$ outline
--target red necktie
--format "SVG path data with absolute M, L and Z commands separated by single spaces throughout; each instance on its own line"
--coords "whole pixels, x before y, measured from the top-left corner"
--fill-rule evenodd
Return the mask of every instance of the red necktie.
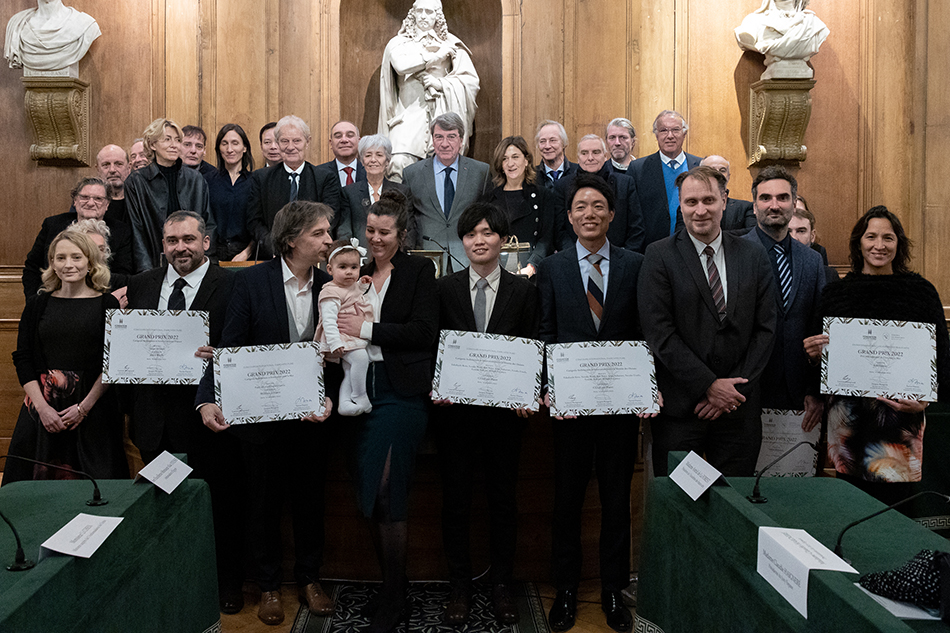
M 355 183 L 353 176 L 354 169 L 348 166 L 343 168 L 343 170 L 346 174 L 346 180 L 345 185 L 350 185 Z

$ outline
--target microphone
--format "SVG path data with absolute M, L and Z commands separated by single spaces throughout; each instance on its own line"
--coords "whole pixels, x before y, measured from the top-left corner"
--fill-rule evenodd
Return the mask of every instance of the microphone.
M 68 472 L 80 475 L 90 480 L 94 487 L 93 498 L 87 501 L 85 505 L 92 506 L 99 506 L 106 505 L 109 501 L 102 499 L 100 490 L 94 478 L 87 473 L 67 467 L 57 465 L 13 454 L 6 455 L 0 455 L 0 459 L 11 458 L 45 466 L 51 468 Z
M 454 261 L 460 266 L 459 270 L 462 270 L 467 267 L 461 263 L 451 252 L 451 251 L 439 243 L 439 242 L 427 235 L 422 235 L 423 239 L 434 243 Z
M 23 571 L 31 569 L 37 565 L 33 561 L 26 559 L 25 555 L 19 535 L 12 522 L 0 511 L 0 518 L 9 525 L 16 542 L 16 548 L 15 559 L 13 563 L 5 568 L 10 571 Z
M 835 554 L 843 559 L 842 548 L 842 540 L 844 535 L 848 530 L 857 525 L 904 504 L 926 494 L 932 494 L 940 497 L 950 503 L 950 496 L 945 494 L 930 490 L 919 492 L 896 503 L 849 524 L 839 533 L 834 550 Z
M 752 494 L 746 497 L 750 502 L 758 504 L 766 503 L 768 499 L 760 495 L 760 480 L 763 474 L 780 461 L 792 452 L 798 447 L 806 444 L 810 446 L 817 452 L 818 448 L 817 444 L 807 441 L 801 441 L 790 448 L 772 462 L 756 473 L 756 478 Z

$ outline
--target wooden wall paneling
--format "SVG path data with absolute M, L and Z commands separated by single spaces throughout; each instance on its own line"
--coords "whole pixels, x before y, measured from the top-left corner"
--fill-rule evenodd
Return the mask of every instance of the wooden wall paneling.
M 309 160 L 316 159 L 320 139 L 325 138 L 317 127 L 318 122 L 315 118 L 316 110 L 312 101 L 314 87 L 312 81 L 314 70 L 313 60 L 315 43 L 311 33 L 313 26 L 311 15 L 312 3 L 307 0 L 283 0 L 280 4 L 280 43 L 277 53 L 279 57 L 278 78 L 280 117 L 292 114 L 300 117 L 309 125 L 313 139 L 311 143 Z
M 639 30 L 637 34 L 640 53 L 638 95 L 637 104 L 631 120 L 638 132 L 639 146 L 638 153 L 640 157 L 656 152 L 658 148 L 655 137 L 652 133 L 652 124 L 659 111 L 674 108 L 674 89 L 676 40 L 675 17 L 676 7 L 685 0 L 641 0 L 632 5 L 631 11 L 639 10 Z
M 502 85 L 501 124 L 500 136 L 523 135 L 521 87 L 522 72 L 522 20 L 520 3 L 509 0 L 503 0 L 502 5 Z
M 151 47 L 151 71 L 149 91 L 151 111 L 145 124 L 137 128 L 138 132 L 133 138 L 139 138 L 144 130 L 151 121 L 163 115 L 166 110 L 165 93 L 165 75 L 166 71 L 165 56 L 165 28 L 166 0 L 151 0 L 149 22 L 149 39 Z
M 181 126 L 199 122 L 199 104 L 200 100 L 199 79 L 199 3 L 194 0 L 166 0 L 165 9 L 165 112 L 158 115 L 170 118 Z
M 259 131 L 265 122 L 276 121 L 282 116 L 280 110 L 280 92 L 279 88 L 280 66 L 280 57 L 278 53 L 280 49 L 280 0 L 264 0 L 265 26 L 266 31 L 264 55 L 266 71 L 263 89 L 266 105 L 264 120 L 257 129 Z M 257 140 L 255 157 L 260 159 L 256 162 L 260 165 L 264 164 L 263 156 L 260 152 L 259 135 L 255 131 L 255 136 Z
M 321 118 L 320 124 L 325 140 L 320 146 L 320 163 L 334 158 L 329 147 L 329 131 L 332 125 L 341 118 L 340 93 L 341 80 L 340 73 L 340 0 L 322 0 L 319 4 L 318 17 L 319 27 L 316 35 L 323 34 L 318 40 L 320 44 L 319 50 L 321 69 L 317 91 L 320 96 Z
M 626 3 L 609 0 L 588 0 L 573 3 L 574 26 L 573 41 L 574 58 L 573 99 L 573 109 L 572 126 L 567 128 L 572 140 L 572 149 L 576 149 L 576 141 L 586 134 L 604 135 L 606 123 L 612 118 L 626 113 L 626 48 L 627 36 Z
M 520 133 L 529 141 L 529 145 L 535 153 L 534 140 L 537 125 L 541 120 L 549 119 L 563 122 L 565 113 L 566 34 L 565 25 L 565 5 L 570 0 L 552 0 L 548 2 L 523 2 L 521 6 L 521 73 L 522 77 L 520 93 L 521 127 Z M 535 155 L 535 163 L 540 162 L 540 156 Z
M 217 42 L 222 39 L 226 40 L 239 35 L 233 31 L 223 29 L 219 30 L 217 26 L 219 0 L 198 0 L 198 26 L 197 43 L 198 65 L 198 111 L 196 120 L 207 136 L 205 160 L 216 166 L 216 157 L 214 149 L 214 143 L 218 127 L 217 88 L 217 77 L 220 70 L 217 57 Z M 236 2 L 225 0 L 220 2 L 233 12 L 239 8 Z M 239 71 L 232 76 L 242 78 L 243 73 Z

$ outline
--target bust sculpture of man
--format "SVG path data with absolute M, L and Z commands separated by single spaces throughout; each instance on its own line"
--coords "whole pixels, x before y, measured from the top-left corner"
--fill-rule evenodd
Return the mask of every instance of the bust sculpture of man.
M 66 69 L 75 64 L 85 55 L 93 41 L 102 34 L 94 18 L 73 8 L 64 6 L 61 0 L 38 0 L 36 8 L 18 12 L 7 23 L 4 56 L 11 68 L 23 67 L 28 71 L 54 71 Z
M 763 0 L 760 8 L 745 17 L 735 32 L 739 46 L 745 50 L 756 51 L 765 55 L 766 70 L 761 79 L 798 78 L 811 79 L 814 72 L 806 63 L 818 50 L 830 32 L 826 25 L 811 11 L 806 8 L 810 0 Z
M 404 167 L 424 158 L 434 150 L 428 124 L 436 117 L 447 112 L 455 112 L 461 116 L 465 124 L 461 153 L 465 152 L 476 110 L 476 99 L 479 89 L 479 79 L 471 58 L 471 53 L 460 39 L 448 32 L 440 0 L 415 0 L 397 35 L 387 43 L 382 60 L 380 78 L 380 106 L 378 132 L 389 138 L 393 147 L 393 157 L 390 167 L 390 174 L 401 176 Z

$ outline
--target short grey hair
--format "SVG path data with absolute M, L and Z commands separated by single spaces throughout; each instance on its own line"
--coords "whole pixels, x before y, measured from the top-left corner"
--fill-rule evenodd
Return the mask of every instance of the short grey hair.
M 560 122 L 548 119 L 546 120 L 542 120 L 537 126 L 535 138 L 535 146 L 537 147 L 540 137 L 541 130 L 546 126 L 553 125 L 557 127 L 560 139 L 561 139 L 562 145 L 566 147 L 568 143 L 568 136 L 564 127 Z
M 587 134 L 581 138 L 578 142 L 578 153 L 580 150 L 580 144 L 587 140 L 597 140 L 601 145 L 605 154 L 608 150 L 604 138 L 596 134 Z
M 274 136 L 275 140 L 279 140 L 282 128 L 289 126 L 297 127 L 308 139 L 311 138 L 311 132 L 309 126 L 300 117 L 293 115 L 288 115 L 281 118 L 277 123 L 274 129 Z
M 391 160 L 393 155 L 393 150 L 391 141 L 386 137 L 380 134 L 375 134 L 361 137 L 358 146 L 358 154 L 360 158 L 368 150 L 380 148 L 385 152 L 387 160 Z
M 186 210 L 179 210 L 169 215 L 166 219 L 163 225 L 163 236 L 164 238 L 165 228 L 170 224 L 182 222 L 188 219 L 192 219 L 197 220 L 199 232 L 203 238 L 209 235 L 207 229 L 206 223 L 203 217 L 194 211 Z
M 679 118 L 682 122 L 683 132 L 688 131 L 689 127 L 684 117 L 679 112 L 672 110 L 663 110 L 658 114 L 653 123 L 652 131 L 655 135 L 657 132 L 657 123 L 659 119 L 665 116 L 674 116 Z
M 105 221 L 101 219 L 91 219 L 75 220 L 66 227 L 66 230 L 79 232 L 85 234 L 98 234 L 105 240 L 105 246 L 103 252 L 103 256 L 106 261 L 110 260 L 112 256 L 112 252 L 109 243 L 111 235 L 111 230 Z
M 291 255 L 293 249 L 290 242 L 296 239 L 306 230 L 313 226 L 320 220 L 325 218 L 332 224 L 334 210 L 329 206 L 323 203 L 299 200 L 290 202 L 280 209 L 274 219 L 271 234 L 274 250 L 283 256 Z
M 620 127 L 626 129 L 630 134 L 632 138 L 636 138 L 636 131 L 632 123 L 629 119 L 621 117 L 612 119 L 608 124 L 606 128 L 613 127 Z
M 460 135 L 464 137 L 465 133 L 465 125 L 461 117 L 456 112 L 447 112 L 436 117 L 430 124 L 429 128 L 430 134 L 433 134 L 436 124 L 444 131 L 458 131 Z

